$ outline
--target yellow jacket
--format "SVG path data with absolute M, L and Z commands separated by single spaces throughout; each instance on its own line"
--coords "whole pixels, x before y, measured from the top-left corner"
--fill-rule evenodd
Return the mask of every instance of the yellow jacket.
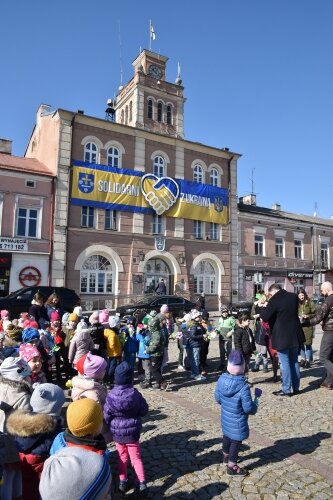
M 106 340 L 107 357 L 120 357 L 122 354 L 122 348 L 120 342 L 119 337 L 115 331 L 114 330 L 105 328 L 104 331 L 104 337 Z

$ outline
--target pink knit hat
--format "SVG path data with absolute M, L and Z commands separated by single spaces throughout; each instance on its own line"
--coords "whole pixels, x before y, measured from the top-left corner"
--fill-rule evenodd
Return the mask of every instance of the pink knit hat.
M 109 312 L 106 308 L 99 313 L 99 322 L 104 326 L 109 326 Z
M 36 357 L 40 357 L 40 353 L 36 347 L 32 345 L 25 344 L 21 344 L 20 348 L 19 349 L 19 357 L 28 363 L 32 358 Z
M 0 316 L 1 314 L 1 319 L 9 318 L 9 311 L 4 309 L 5 310 L 1 310 Z
M 60 315 L 58 311 L 52 311 L 50 317 L 51 322 L 58 321 L 60 321 Z
M 83 364 L 84 374 L 88 377 L 95 379 L 99 379 L 102 374 L 105 371 L 107 364 L 106 360 L 100 356 L 96 355 L 94 355 L 89 352 L 87 355 L 85 360 Z
M 230 353 L 228 360 L 227 368 L 228 372 L 232 375 L 243 375 L 245 371 L 245 361 L 243 356 L 241 352 L 237 350 L 232 350 Z
M 168 305 L 167 304 L 163 304 L 160 309 L 160 312 L 163 313 L 168 313 L 169 311 Z

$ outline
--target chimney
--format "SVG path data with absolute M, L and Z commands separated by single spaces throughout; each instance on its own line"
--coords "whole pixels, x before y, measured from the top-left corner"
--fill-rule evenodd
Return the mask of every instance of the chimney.
M 252 193 L 253 194 L 246 195 L 242 197 L 239 198 L 239 203 L 245 205 L 249 205 L 256 206 L 256 195 Z
M 0 138 L 0 153 L 2 153 L 10 155 L 12 154 L 12 140 L 4 139 Z
M 271 208 L 273 209 L 271 210 L 280 211 L 281 211 L 281 205 L 278 203 L 274 203 L 276 204 L 273 204 Z

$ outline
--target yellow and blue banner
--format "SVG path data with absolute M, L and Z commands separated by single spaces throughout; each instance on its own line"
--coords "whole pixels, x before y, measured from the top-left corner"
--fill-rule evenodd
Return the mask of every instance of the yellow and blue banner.
M 154 175 L 129 169 L 118 168 L 97 164 L 92 164 L 87 162 L 73 161 L 71 203 L 76 205 L 123 211 L 156 214 L 165 216 L 212 222 L 223 224 L 228 223 L 228 212 L 229 196 L 228 189 L 194 182 L 182 179 L 176 179 L 168 177 L 159 178 Z

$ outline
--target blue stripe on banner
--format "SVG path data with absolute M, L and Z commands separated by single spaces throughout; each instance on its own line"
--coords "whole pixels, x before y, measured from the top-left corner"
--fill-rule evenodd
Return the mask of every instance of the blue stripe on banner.
M 155 212 L 152 208 L 144 207 L 138 207 L 134 205 L 127 205 L 102 202 L 91 200 L 84 200 L 77 198 L 71 198 L 70 201 L 71 204 L 79 206 L 85 206 L 99 208 L 115 210 L 119 210 L 123 211 L 147 214 L 155 214 Z
M 134 176 L 141 177 L 146 173 L 144 172 L 138 171 L 130 169 L 118 168 L 110 166 L 99 164 L 95 164 L 87 162 L 74 160 L 73 163 L 72 161 L 73 166 L 77 166 L 87 168 L 89 168 L 93 170 L 98 170 L 106 172 L 110 172 L 114 173 L 123 174 Z

